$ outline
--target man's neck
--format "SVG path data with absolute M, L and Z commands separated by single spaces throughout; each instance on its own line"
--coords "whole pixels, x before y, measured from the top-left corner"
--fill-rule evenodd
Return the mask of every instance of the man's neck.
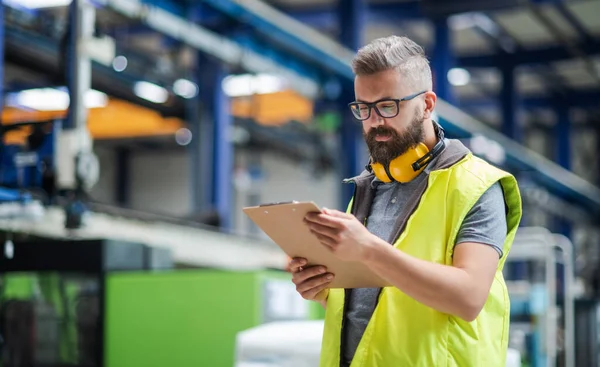
M 438 137 L 432 120 L 430 119 L 429 119 L 424 121 L 424 143 L 430 151 L 431 150 L 432 150 L 437 143 L 438 141 Z

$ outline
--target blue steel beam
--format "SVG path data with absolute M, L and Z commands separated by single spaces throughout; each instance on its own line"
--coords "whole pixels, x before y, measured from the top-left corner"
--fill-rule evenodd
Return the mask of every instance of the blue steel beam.
M 232 208 L 231 202 L 233 194 L 233 144 L 228 137 L 233 122 L 229 106 L 229 97 L 225 94 L 221 85 L 227 74 L 223 65 L 205 55 L 198 54 L 196 60 L 197 84 L 201 86 L 199 95 L 188 101 L 186 115 L 192 134 L 192 141 L 190 145 L 191 196 L 193 203 L 192 211 L 196 214 L 211 211 L 217 212 L 220 220 L 220 227 L 227 232 L 232 229 L 233 217 L 231 212 Z
M 366 20 L 373 23 L 378 22 L 391 23 L 406 20 L 416 20 L 425 19 L 417 0 L 399 3 L 391 3 L 369 4 L 366 14 Z M 337 28 L 338 24 L 337 19 L 337 10 L 335 6 L 311 6 L 313 7 L 289 8 L 280 9 L 296 20 L 304 24 L 307 24 L 319 29 L 330 28 Z
M 556 138 L 555 147 L 555 160 L 559 165 L 568 170 L 571 170 L 571 128 L 570 109 L 563 104 L 557 102 L 556 111 L 556 120 L 554 136 Z M 572 232 L 572 227 L 569 222 L 562 218 L 555 218 L 555 224 L 557 228 L 557 232 L 562 234 L 570 239 Z M 562 272 L 562 269 L 558 268 L 559 272 Z
M 570 107 L 576 107 L 590 109 L 596 109 L 599 107 L 598 102 L 600 99 L 600 90 L 585 91 L 572 91 L 565 95 L 559 98 L 555 98 L 547 96 L 533 96 L 523 97 L 520 102 L 521 106 L 526 109 L 541 109 L 554 108 L 558 102 Z M 491 99 L 487 98 L 473 98 L 461 100 L 459 104 L 461 108 L 472 109 L 498 108 L 500 102 L 495 99 Z
M 501 127 L 503 134 L 516 141 L 522 141 L 522 136 L 518 122 L 518 118 L 521 105 L 519 102 L 519 95 L 516 84 L 516 68 L 512 65 L 506 65 L 502 70 L 502 83 L 500 95 L 500 99 L 502 116 L 502 127 Z
M 526 172 L 540 185 L 544 186 L 548 191 L 578 206 L 587 210 L 593 215 L 600 216 L 600 188 L 586 181 L 555 163 L 512 140 L 492 128 L 481 123 L 463 111 L 449 104 L 442 100 L 438 100 L 437 111 L 440 117 L 440 123 L 450 135 L 463 138 L 469 138 L 475 136 L 483 136 L 499 144 L 504 150 L 506 157 L 506 164 L 513 169 Z
M 234 149 L 230 136 L 233 121 L 230 113 L 229 98 L 225 93 L 221 86 L 224 79 L 227 75 L 227 71 L 223 64 L 218 64 L 213 61 L 209 67 L 212 72 L 212 95 L 210 101 L 203 101 L 211 103 L 212 119 L 214 126 L 213 145 L 214 143 L 213 162 L 213 198 L 214 208 L 219 212 L 221 228 L 227 230 L 231 230 L 233 221 L 232 206 L 233 186 L 233 171 Z
M 585 42 L 593 43 L 597 42 L 589 32 L 577 18 L 573 13 L 567 6 L 565 3 L 559 2 L 554 5 L 555 8 L 563 17 L 575 30 L 581 39 Z
M 434 20 L 435 38 L 433 65 L 434 82 L 434 88 L 439 98 L 443 99 L 452 104 L 456 103 L 452 87 L 448 80 L 448 72 L 454 67 L 454 58 L 451 37 L 451 31 L 448 22 L 448 18 Z
M 367 21 L 370 23 L 385 23 L 394 24 L 400 21 L 415 20 L 426 20 L 427 16 L 422 9 L 420 1 L 410 0 L 400 2 L 376 3 L 368 5 Z M 337 28 L 337 10 L 335 6 L 327 5 L 315 5 L 313 6 L 287 6 L 279 7 L 279 9 L 298 21 L 319 29 L 333 28 Z M 565 0 L 537 0 L 536 3 L 543 4 L 560 4 Z
M 99 5 L 110 8 L 118 13 L 141 22 L 158 32 L 171 37 L 205 53 L 209 54 L 225 63 L 230 64 L 250 72 L 263 72 L 279 74 L 287 79 L 291 88 L 308 97 L 315 97 L 318 92 L 318 80 L 313 79 L 309 76 L 304 75 L 290 67 L 282 60 L 272 56 L 268 57 L 253 49 L 240 44 L 228 37 L 223 36 L 190 21 L 185 17 L 168 12 L 165 7 L 169 0 L 162 0 L 158 5 L 154 4 L 155 0 L 95 0 Z M 337 45 L 334 41 L 328 40 L 329 44 Z M 280 52 L 272 55 L 279 56 L 284 54 Z
M 570 170 L 571 168 L 571 130 L 570 111 L 569 107 L 559 102 L 556 106 L 556 114 L 557 116 L 554 135 L 556 139 L 555 150 L 556 148 L 556 157 L 555 161 L 564 168 Z
M 353 177 L 361 171 L 366 163 L 366 157 L 362 157 L 361 151 L 361 147 L 363 147 L 361 125 L 351 123 L 354 119 L 347 106 L 348 102 L 355 99 L 353 85 L 349 79 L 342 82 L 342 92 L 338 99 L 339 106 L 344 123 L 340 126 L 340 135 L 342 148 L 340 152 L 341 172 L 342 179 Z M 356 51 L 362 46 L 364 32 L 366 21 L 366 0 L 339 0 L 338 5 L 338 21 L 340 29 L 340 43 L 346 47 Z M 351 199 L 354 188 L 350 185 L 343 185 L 341 192 L 341 204 L 340 209 L 344 209 L 347 204 Z
M 73 0 L 68 8 L 68 29 L 67 33 L 68 37 L 66 49 L 67 53 L 61 57 L 66 57 L 65 69 L 66 80 L 69 92 L 70 101 L 69 108 L 67 112 L 67 117 L 63 124 L 63 129 L 74 129 L 77 125 L 77 110 L 81 99 L 78 92 L 79 78 L 79 66 L 77 54 L 77 46 L 79 39 L 81 30 L 80 21 L 80 13 L 77 0 Z
M 198 214 L 210 209 L 213 189 L 211 177 L 213 177 L 213 125 L 210 120 L 209 111 L 200 111 L 201 102 L 210 99 L 210 92 L 208 88 L 201 88 L 197 96 L 187 100 L 185 105 L 186 109 L 185 116 L 189 128 L 192 134 L 192 138 L 191 142 L 188 146 L 190 158 L 189 160 L 190 168 L 190 194 L 192 205 L 192 212 Z M 205 79 L 200 63 L 196 62 L 196 66 L 194 70 L 195 77 L 189 77 L 200 86 Z M 201 59 L 199 55 L 196 59 Z
M 516 53 L 507 55 L 499 53 L 488 55 L 484 55 L 462 56 L 457 58 L 457 65 L 466 68 L 471 68 L 499 67 L 507 63 L 518 65 L 549 63 L 557 62 L 572 59 L 572 55 L 566 47 L 557 46 L 538 48 L 534 50 L 526 50 Z M 593 43 L 588 42 L 580 45 L 581 49 L 588 55 L 595 55 L 600 54 L 600 43 L 597 42 Z
M 489 55 L 470 55 L 456 56 L 456 66 L 468 68 L 473 67 L 500 67 L 508 63 L 516 65 L 538 64 L 542 62 L 549 63 L 572 59 L 572 55 L 566 47 L 560 46 L 552 46 L 529 50 L 523 50 L 509 56 L 501 52 Z M 414 3 L 403 3 L 379 4 L 370 5 L 367 20 L 372 23 L 387 23 L 396 24 L 401 20 L 419 19 L 422 15 Z M 331 7 L 320 7 L 316 8 L 289 9 L 286 13 L 294 19 L 318 29 L 331 29 L 337 26 L 336 22 L 335 9 Z M 600 54 L 600 41 L 590 38 L 581 45 L 583 51 L 591 55 Z M 561 1 L 544 0 L 550 3 L 561 4 Z
M 4 78 L 4 68 L 5 64 L 4 59 L 5 61 L 4 54 L 4 35 L 5 27 L 4 10 L 4 6 L 0 4 L 0 101 L 3 103 L 0 103 L 0 116 L 2 116 L 2 111 L 4 104 L 4 85 L 5 87 Z
M 336 74 L 348 79 L 353 79 L 354 75 L 348 65 L 354 55 L 349 49 L 323 35 L 311 28 L 278 11 L 259 0 L 240 0 L 236 1 L 226 0 L 204 0 L 204 2 L 232 17 L 240 20 L 277 44 L 279 48 L 286 50 L 313 64 L 318 65 L 327 72 Z

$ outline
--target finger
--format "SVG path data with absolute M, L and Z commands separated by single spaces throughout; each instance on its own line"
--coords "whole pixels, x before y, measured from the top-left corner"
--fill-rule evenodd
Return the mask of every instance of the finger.
M 309 227 L 311 230 L 311 232 L 323 235 L 329 237 L 334 240 L 338 238 L 339 236 L 339 229 L 333 228 L 319 224 L 315 223 L 311 223 L 310 222 Z
M 298 272 L 301 267 L 306 265 L 307 264 L 307 260 L 308 259 L 296 257 L 298 258 L 294 258 L 290 261 L 289 266 L 290 272 L 294 273 Z
M 322 245 L 333 251 L 337 246 L 338 242 L 330 237 L 323 235 L 318 233 L 312 232 L 318 239 Z
M 324 289 L 318 292 L 317 293 L 312 299 L 316 301 L 323 301 L 327 299 L 328 298 L 329 290 L 329 289 L 331 282 L 327 283 L 322 286 Z
M 331 216 L 327 214 L 315 214 L 317 215 L 308 214 L 305 218 L 308 225 L 314 223 L 323 225 L 328 227 L 335 228 L 342 228 L 346 219 L 339 218 Z
M 313 277 L 297 285 L 297 291 L 302 294 L 313 289 L 331 281 L 333 278 L 333 274 L 327 273 L 322 275 Z M 313 293 L 316 294 L 317 292 Z
M 348 219 L 352 218 L 352 215 L 338 210 L 333 209 L 329 209 L 325 208 L 324 210 L 323 208 L 323 213 L 334 217 Z
M 331 280 L 301 294 L 304 299 L 310 300 L 321 301 L 326 299 L 328 294 L 327 290 L 331 283 Z
M 311 267 L 301 270 L 303 271 L 295 272 L 292 277 L 292 282 L 297 285 L 298 285 L 304 282 L 308 279 L 325 273 L 327 269 L 323 266 L 311 266 Z

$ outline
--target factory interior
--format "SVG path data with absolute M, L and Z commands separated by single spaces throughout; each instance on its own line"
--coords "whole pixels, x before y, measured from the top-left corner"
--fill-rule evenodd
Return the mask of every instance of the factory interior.
M 594 0 L 120 0 L 4 0 L 0 9 L 1 150 L 0 160 L 0 367 L 304 367 L 319 366 L 325 311 L 319 303 L 302 299 L 290 277 L 287 254 L 246 215 L 242 209 L 267 203 L 305 201 L 345 211 L 354 189 L 342 181 L 363 171 L 370 157 L 360 129 L 347 105 L 355 99 L 351 62 L 357 50 L 374 39 L 394 35 L 409 37 L 423 47 L 431 64 L 437 101 L 435 118 L 450 139 L 458 139 L 475 155 L 515 176 L 522 199 L 522 218 L 503 271 L 510 300 L 510 327 L 506 367 L 600 367 L 600 1 Z

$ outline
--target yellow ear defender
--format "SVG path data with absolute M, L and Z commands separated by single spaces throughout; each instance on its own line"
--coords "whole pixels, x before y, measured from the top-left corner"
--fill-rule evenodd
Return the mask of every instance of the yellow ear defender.
M 442 151 L 445 145 L 444 140 L 444 133 L 443 128 L 434 121 L 434 127 L 437 133 L 438 141 L 431 152 L 424 143 L 420 143 L 403 154 L 395 158 L 386 166 L 377 162 L 370 162 L 367 169 L 375 174 L 378 179 L 385 183 L 396 182 L 405 183 L 414 179 L 426 166 L 434 158 Z

